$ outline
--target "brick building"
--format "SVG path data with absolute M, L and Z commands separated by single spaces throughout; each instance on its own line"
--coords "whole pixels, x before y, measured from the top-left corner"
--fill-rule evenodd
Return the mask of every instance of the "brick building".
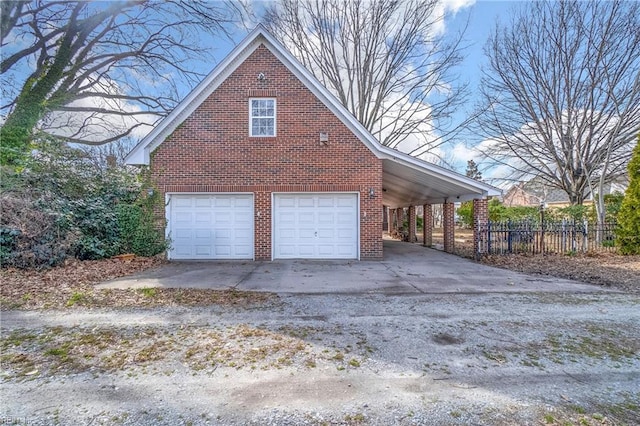
M 497 193 L 495 188 L 383 146 L 279 43 L 260 25 L 250 34 L 162 121 L 127 156 L 127 164 L 149 165 L 155 188 L 165 199 L 166 232 L 171 241 L 170 259 L 246 259 L 265 260 L 291 258 L 351 259 L 380 259 L 383 255 L 382 236 L 383 204 L 393 211 L 401 207 L 480 199 Z

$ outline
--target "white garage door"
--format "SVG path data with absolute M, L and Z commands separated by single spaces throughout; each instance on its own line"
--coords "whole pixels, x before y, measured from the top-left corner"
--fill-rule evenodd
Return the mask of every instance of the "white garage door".
M 169 255 L 170 259 L 253 259 L 254 237 L 253 194 L 213 194 L 185 195 L 174 194 L 170 196 L 168 207 L 168 228 L 171 241 L 171 249 Z
M 274 199 L 274 258 L 339 259 L 358 259 L 359 243 L 358 199 L 357 194 L 326 194 L 310 193 L 308 194 L 275 194 Z

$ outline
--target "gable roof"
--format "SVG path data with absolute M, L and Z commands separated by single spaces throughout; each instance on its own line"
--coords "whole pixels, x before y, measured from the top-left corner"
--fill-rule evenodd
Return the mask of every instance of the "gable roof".
M 500 195 L 500 190 L 490 185 L 472 179 L 431 163 L 416 158 L 391 148 L 381 145 L 371 133 L 278 41 L 269 33 L 263 25 L 259 24 L 248 36 L 235 47 L 193 91 L 143 139 L 135 146 L 125 159 L 126 164 L 148 165 L 150 161 L 150 154 L 222 84 L 259 46 L 263 45 L 279 60 L 331 111 L 363 142 L 373 154 L 383 162 L 383 204 L 394 207 L 431 203 L 463 201 L 478 197 Z

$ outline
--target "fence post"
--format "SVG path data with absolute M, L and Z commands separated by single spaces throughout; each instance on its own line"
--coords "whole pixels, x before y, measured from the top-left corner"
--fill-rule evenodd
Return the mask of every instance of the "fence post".
M 544 203 L 541 203 L 540 206 L 540 231 L 541 229 L 540 236 L 541 236 L 540 241 L 540 253 L 544 255 L 544 251 L 545 247 L 544 240 L 545 236 L 544 221 L 545 217 L 544 216 Z

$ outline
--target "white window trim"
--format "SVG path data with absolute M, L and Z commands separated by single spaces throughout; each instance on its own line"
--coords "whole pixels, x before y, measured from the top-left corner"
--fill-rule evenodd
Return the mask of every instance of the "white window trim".
M 277 102 L 276 98 L 270 97 L 256 97 L 252 98 L 249 98 L 248 106 L 249 108 L 249 137 L 257 137 L 264 138 L 275 137 L 277 134 Z M 274 131 L 273 135 L 253 135 L 253 121 L 254 117 L 252 112 L 253 112 L 252 103 L 255 100 L 272 100 L 274 104 L 274 113 L 273 117 L 274 123 Z M 255 117 L 256 118 L 271 118 L 269 117 Z

